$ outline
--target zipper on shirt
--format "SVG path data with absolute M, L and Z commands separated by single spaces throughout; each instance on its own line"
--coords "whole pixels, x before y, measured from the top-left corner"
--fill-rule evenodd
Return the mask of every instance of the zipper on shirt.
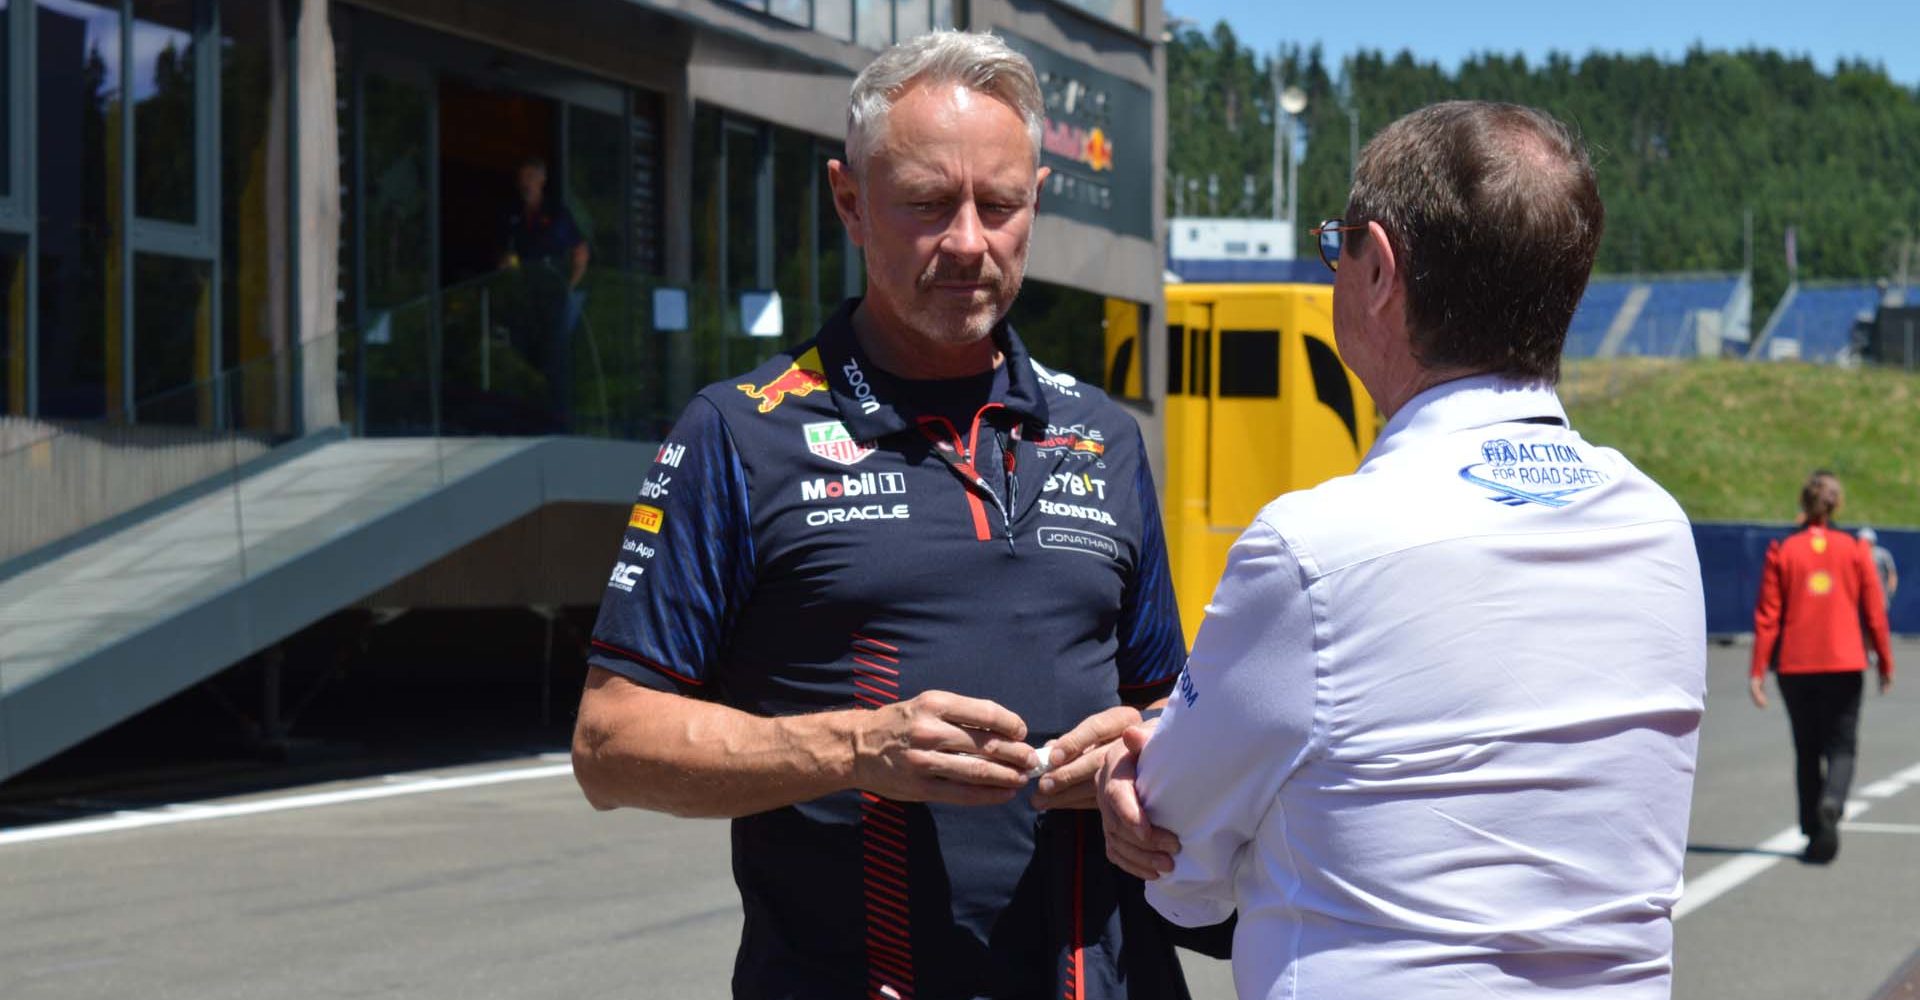
M 921 433 L 934 445 L 934 452 L 955 474 L 967 488 L 968 498 L 973 507 L 977 539 L 989 541 L 992 535 L 986 525 L 981 497 L 990 500 L 1002 518 L 1003 529 L 1010 554 L 1015 552 L 1009 506 L 978 471 L 973 462 L 976 453 L 981 420 L 991 410 L 1000 408 L 1001 404 L 991 403 L 979 409 L 973 420 L 968 441 L 962 441 L 956 428 L 944 418 L 935 416 L 917 418 Z M 1005 462 L 1010 474 L 1013 467 L 1013 452 L 1003 448 Z M 947 432 L 944 438 L 936 428 L 943 426 Z

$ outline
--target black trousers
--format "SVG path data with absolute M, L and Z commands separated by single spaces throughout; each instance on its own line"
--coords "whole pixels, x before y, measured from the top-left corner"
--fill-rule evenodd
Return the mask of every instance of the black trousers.
M 1778 683 L 1789 715 L 1796 756 L 1796 781 L 1801 832 L 1812 837 L 1817 827 L 1818 808 L 1826 802 L 1843 812 L 1855 768 L 1858 722 L 1865 676 L 1863 670 L 1838 673 L 1778 674 Z

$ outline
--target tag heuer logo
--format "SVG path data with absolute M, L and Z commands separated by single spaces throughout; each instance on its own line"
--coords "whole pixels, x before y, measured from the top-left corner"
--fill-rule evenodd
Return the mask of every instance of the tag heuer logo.
M 855 441 L 841 422 L 836 421 L 803 424 L 809 452 L 845 466 L 855 465 L 877 450 L 870 444 Z

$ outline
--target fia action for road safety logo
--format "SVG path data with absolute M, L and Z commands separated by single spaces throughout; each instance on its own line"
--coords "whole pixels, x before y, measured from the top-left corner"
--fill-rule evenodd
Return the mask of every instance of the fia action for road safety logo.
M 1569 445 L 1550 442 L 1517 442 L 1495 438 L 1481 443 L 1482 461 L 1460 468 L 1459 475 L 1463 480 L 1491 491 L 1490 500 L 1513 508 L 1530 504 L 1554 508 L 1568 507 L 1572 496 L 1605 484 L 1608 480 L 1606 474 L 1587 465 L 1576 449 Z

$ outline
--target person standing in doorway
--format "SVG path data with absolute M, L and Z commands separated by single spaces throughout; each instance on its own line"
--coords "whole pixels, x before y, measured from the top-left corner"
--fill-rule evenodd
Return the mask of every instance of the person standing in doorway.
M 1828 470 L 1815 470 L 1801 489 L 1801 528 L 1768 548 L 1755 615 L 1755 640 L 1750 671 L 1750 695 L 1757 708 L 1768 707 L 1764 674 L 1773 667 L 1789 716 L 1795 751 L 1799 825 L 1809 839 L 1802 858 L 1809 863 L 1827 864 L 1838 854 L 1838 828 L 1855 768 L 1857 729 L 1867 657 L 1865 638 L 1869 638 L 1879 659 L 1879 685 L 1882 695 L 1891 690 L 1894 668 L 1884 600 L 1869 546 L 1831 526 L 1844 497 L 1840 481 Z
M 563 434 L 571 424 L 571 337 L 580 315 L 580 286 L 590 259 L 590 249 L 565 204 L 547 196 L 548 169 L 544 159 L 528 156 L 518 167 L 515 174 L 516 202 L 505 220 L 500 269 L 517 269 L 523 274 L 526 315 L 515 327 L 515 348 L 545 375 L 548 384 L 552 430 Z

